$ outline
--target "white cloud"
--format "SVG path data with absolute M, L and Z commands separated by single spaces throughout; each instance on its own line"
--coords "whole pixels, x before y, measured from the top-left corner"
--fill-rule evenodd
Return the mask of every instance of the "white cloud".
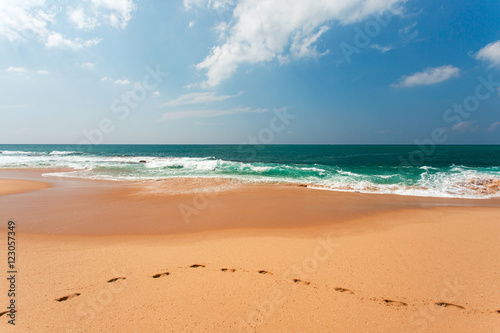
M 220 9 L 229 5 L 233 5 L 235 1 L 233 0 L 183 0 L 183 3 L 186 9 L 192 9 L 196 7 L 200 7 L 202 8 L 204 7 L 214 9 Z
M 94 63 L 86 62 L 81 64 L 80 63 L 80 68 L 87 70 L 93 70 L 91 69 L 95 68 L 95 64 Z
M 125 29 L 125 28 L 132 17 L 131 12 L 135 10 L 136 8 L 133 0 L 90 0 L 91 6 L 94 12 L 97 17 L 101 17 L 109 24 L 114 28 L 118 28 Z
M 450 128 L 454 131 L 456 131 L 462 133 L 471 132 L 475 132 L 478 128 L 477 126 L 473 126 L 477 123 L 477 121 L 473 121 L 471 122 L 467 121 L 463 121 L 459 123 L 451 127 L 453 128 Z
M 396 83 L 391 86 L 395 87 L 411 87 L 421 85 L 430 85 L 439 83 L 455 77 L 459 77 L 460 70 L 453 66 L 449 65 L 433 68 L 428 68 L 421 72 L 416 73 L 412 75 L 403 77 Z
M 491 124 L 488 129 L 489 132 L 492 132 L 496 130 L 496 128 L 500 126 L 500 122 L 495 122 Z
M 59 30 L 61 26 L 59 19 L 64 16 L 59 14 L 66 10 L 69 21 L 73 23 L 77 29 L 86 30 L 91 30 L 100 25 L 107 24 L 115 28 L 124 29 L 131 18 L 131 12 L 136 9 L 133 0 L 81 0 L 77 8 L 61 5 L 60 1 L 42 0 L 0 0 L 0 36 L 5 38 L 12 42 L 24 42 L 31 40 L 42 42 L 48 47 L 59 47 L 77 50 L 97 44 L 100 38 L 93 38 L 85 41 L 78 37 L 68 38 Z
M 399 29 L 399 33 L 402 34 L 407 34 L 409 33 L 417 26 L 418 22 L 416 22 L 403 28 Z
M 161 95 L 159 91 L 154 91 L 154 93 L 153 91 L 151 95 L 154 97 L 157 97 Z
M 47 75 L 50 73 L 46 70 L 37 70 L 37 71 L 36 73 L 40 75 Z
M 269 109 L 260 109 L 262 108 L 255 109 L 247 107 L 239 107 L 226 110 L 199 110 L 181 111 L 177 111 L 164 113 L 158 121 L 166 121 L 182 119 L 187 118 L 203 118 L 224 116 L 226 115 L 244 113 L 256 113 L 267 112 Z
M 13 73 L 20 74 L 26 73 L 28 71 L 23 67 L 8 67 L 5 71 L 9 73 Z
M 127 85 L 132 83 L 127 79 L 114 79 L 108 76 L 105 76 L 100 79 L 101 82 L 111 82 L 118 85 Z
M 381 53 L 385 53 L 393 49 L 393 47 L 391 46 L 383 46 L 376 44 L 371 44 L 369 47 L 380 51 Z
M 302 32 L 297 32 L 294 37 L 290 50 L 291 54 L 296 58 L 309 57 L 316 57 L 319 55 L 323 55 L 329 53 L 329 50 L 327 50 L 321 54 L 318 54 L 316 50 L 316 46 L 313 45 L 319 38 L 323 33 L 329 30 L 328 26 L 322 26 L 315 34 L 309 35 L 304 36 Z
M 126 85 L 130 84 L 130 81 L 127 79 L 122 80 L 118 79 L 112 82 L 119 85 Z
M 499 41 L 493 42 L 487 45 L 483 48 L 476 54 L 476 58 L 480 60 L 484 60 L 489 62 L 490 64 L 490 68 L 493 67 L 500 67 L 500 39 Z
M 0 3 L 0 35 L 5 37 L 11 42 L 21 38 L 28 38 L 31 36 L 43 36 L 48 34 L 48 30 L 47 25 L 54 22 L 55 13 L 43 7 L 45 0 L 26 0 L 22 1 L 14 0 L 2 0 Z
M 213 92 L 204 92 L 200 93 L 191 93 L 183 95 L 174 100 L 162 104 L 162 106 L 171 106 L 169 107 L 181 105 L 206 104 L 225 100 L 235 96 L 227 95 L 218 96 Z
M 82 40 L 78 38 L 72 40 L 64 38 L 60 33 L 52 32 L 47 38 L 45 45 L 46 48 L 65 48 L 73 50 L 78 50 L 96 45 L 102 41 L 102 39 L 96 38 L 89 40 Z
M 250 64 L 271 61 L 279 57 L 280 63 L 285 64 L 289 54 L 295 59 L 319 56 L 315 45 L 330 23 L 336 21 L 342 24 L 349 24 L 359 22 L 371 15 L 385 10 L 392 9 L 396 6 L 405 2 L 405 0 L 346 0 L 338 1 L 326 0 L 304 1 L 278 0 L 274 1 L 262 0 L 241 0 L 234 8 L 232 16 L 221 30 L 222 45 L 214 46 L 209 55 L 200 63 L 195 66 L 199 69 L 206 70 L 207 79 L 203 86 L 215 86 L 235 73 L 239 65 L 246 63 Z M 218 8 L 230 5 L 231 1 L 189 0 L 184 0 L 184 4 L 187 9 L 198 7 Z
M 68 9 L 68 15 L 71 22 L 74 23 L 77 28 L 77 29 L 84 30 L 91 30 L 95 28 L 98 24 L 96 17 L 92 17 L 85 14 L 84 9 L 80 7 L 81 8 L 73 9 Z
M 190 21 L 188 24 L 188 28 L 192 28 L 195 24 L 195 21 Z

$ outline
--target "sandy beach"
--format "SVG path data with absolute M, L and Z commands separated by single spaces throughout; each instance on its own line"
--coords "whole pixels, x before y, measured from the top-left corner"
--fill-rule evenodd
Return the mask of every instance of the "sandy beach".
M 17 303 L 16 326 L 8 325 L 9 315 L 0 311 L 3 332 L 392 332 L 497 332 L 500 325 L 500 222 L 500 203 L 496 200 L 443 199 L 322 191 L 294 185 L 252 185 L 229 181 L 183 179 L 141 182 L 112 182 L 43 177 L 41 171 L 5 170 L 0 173 L 0 217 L 2 222 L 1 261 L 7 263 L 7 221 L 16 221 L 17 255 Z M 0 295 L 3 310 L 8 302 L 6 291 Z M 2 278 L 1 291 L 9 290 L 9 282 Z

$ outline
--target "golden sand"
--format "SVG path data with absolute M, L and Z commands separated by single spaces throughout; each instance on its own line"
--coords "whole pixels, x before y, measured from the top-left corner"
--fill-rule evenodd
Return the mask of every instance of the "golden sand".
M 500 256 L 500 209 L 495 201 L 476 201 L 473 208 L 470 201 L 429 199 L 321 191 L 295 186 L 255 186 L 225 183 L 209 191 L 188 190 L 189 180 L 181 193 L 175 191 L 174 184 L 82 182 L 68 187 L 69 180 L 50 180 L 54 187 L 50 192 L 38 191 L 0 198 L 0 220 L 15 218 L 18 227 L 19 259 L 18 313 L 16 327 L 7 324 L 7 315 L 0 317 L 3 332 L 394 332 L 497 332 L 500 325 L 500 295 L 499 288 Z M 0 279 L 0 303 L 6 303 L 7 280 Z M 194 209 L 186 220 L 182 204 Z M 6 251 L 0 251 L 0 261 L 6 262 Z M 4 231 L 0 248 L 6 248 Z M 215 186 L 211 183 L 196 188 Z

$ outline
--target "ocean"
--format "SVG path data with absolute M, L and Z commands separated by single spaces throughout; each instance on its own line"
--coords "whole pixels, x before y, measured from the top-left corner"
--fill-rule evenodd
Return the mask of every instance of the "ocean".
M 151 180 L 175 177 L 212 177 L 236 179 L 247 182 L 288 183 L 305 184 L 309 187 L 324 190 L 370 193 L 386 193 L 415 196 L 486 199 L 500 196 L 500 146 L 447 145 L 443 146 L 383 145 L 91 145 L 87 146 L 71 145 L 0 145 L 0 168 L 66 168 L 71 170 L 63 172 L 49 170 L 44 173 L 45 178 L 55 176 L 122 181 Z

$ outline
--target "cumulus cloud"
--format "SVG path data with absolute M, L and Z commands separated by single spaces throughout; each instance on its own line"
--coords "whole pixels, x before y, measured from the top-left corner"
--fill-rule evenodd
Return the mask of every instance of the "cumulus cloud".
M 161 106 L 171 106 L 169 107 L 183 105 L 206 104 L 221 101 L 228 99 L 235 96 L 225 95 L 217 96 L 215 92 L 203 92 L 201 93 L 191 93 L 183 95 L 175 99 L 165 103 Z M 242 93 L 238 94 L 239 95 Z
M 493 67 L 500 67 L 500 39 L 499 41 L 493 42 L 487 45 L 479 51 L 476 55 L 477 59 L 486 61 L 490 63 L 490 68 Z
M 406 0 L 362 0 L 342 1 L 320 0 L 311 1 L 287 0 L 268 1 L 264 0 L 241 0 L 235 5 L 230 19 L 218 25 L 221 36 L 222 44 L 213 47 L 209 55 L 200 63 L 195 66 L 201 70 L 206 70 L 206 80 L 203 86 L 216 86 L 222 81 L 232 76 L 240 65 L 271 61 L 279 58 L 281 64 L 286 64 L 290 59 L 299 59 L 307 57 L 316 57 L 328 52 L 328 49 L 321 52 L 316 51 L 316 44 L 322 35 L 328 30 L 331 23 L 350 24 L 362 21 L 371 15 L 388 10 L 396 12 L 395 7 L 402 4 Z M 222 8 L 233 4 L 233 1 L 213 0 L 184 0 L 184 4 L 187 9 L 191 9 L 195 7 Z
M 395 87 L 411 87 L 421 85 L 430 85 L 439 83 L 447 80 L 459 76 L 460 70 L 453 66 L 449 65 L 433 68 L 428 68 L 421 72 L 416 73 L 412 75 L 403 77 L 396 83 L 391 86 Z
M 269 111 L 261 108 L 255 109 L 248 107 L 237 107 L 232 109 L 222 110 L 200 110 L 178 111 L 164 113 L 158 121 L 168 121 L 181 119 L 188 118 L 201 118 L 216 117 L 234 114 L 245 113 L 260 113 Z
M 29 40 L 36 40 L 42 42 L 48 47 L 58 47 L 76 50 L 95 45 L 99 42 L 101 38 L 93 38 L 85 41 L 78 37 L 69 38 L 60 30 L 59 19 L 65 15 L 59 15 L 65 12 L 68 19 L 80 30 L 91 30 L 98 26 L 106 24 L 116 28 L 124 29 L 131 18 L 131 12 L 136 9 L 133 0 L 88 0 L 80 1 L 78 7 L 62 6 L 58 1 L 42 0 L 1 0 L 0 5 L 0 36 L 5 38 L 12 42 L 25 42 Z

